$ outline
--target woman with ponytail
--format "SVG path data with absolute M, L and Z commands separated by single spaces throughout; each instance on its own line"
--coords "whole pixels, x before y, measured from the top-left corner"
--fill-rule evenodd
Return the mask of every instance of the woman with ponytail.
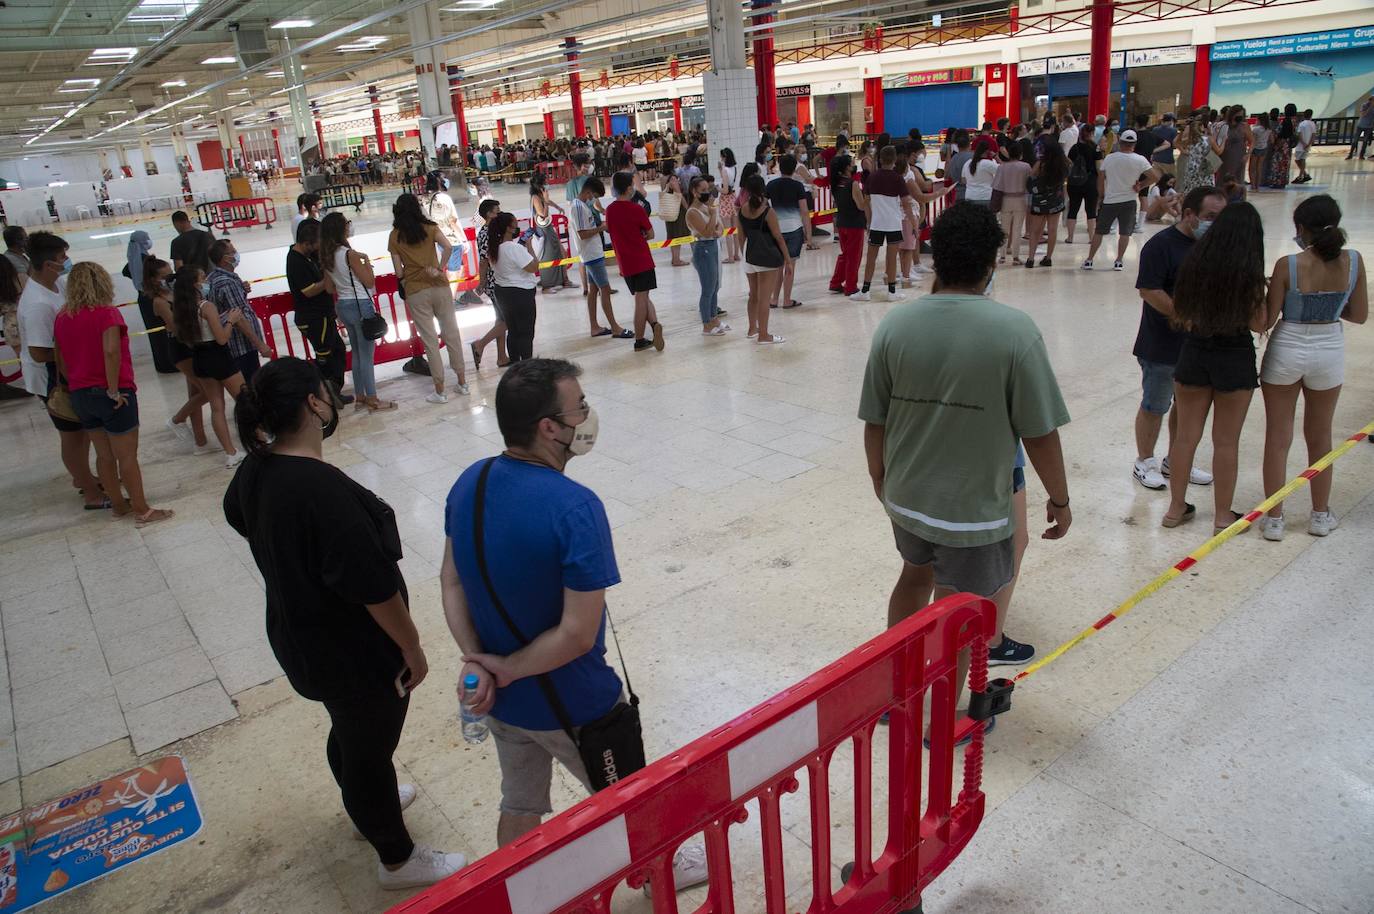
M 243 452 L 237 450 L 230 435 L 224 400 L 225 391 L 236 400 L 245 385 L 242 375 L 229 352 L 227 343 L 233 331 L 232 325 L 242 318 L 242 312 L 235 308 L 221 318 L 215 304 L 207 300 L 209 287 L 204 271 L 194 264 L 186 264 L 176 272 L 172 288 L 172 320 L 171 328 L 178 340 L 190 346 L 192 374 L 211 411 L 212 427 L 225 456 L 225 468 L 234 468 L 243 458 Z
M 172 307 L 172 283 L 173 273 L 171 264 L 158 258 L 150 256 L 145 260 L 142 273 L 143 285 L 142 294 L 146 296 L 154 313 L 166 329 L 162 332 L 168 357 L 185 379 L 187 400 L 165 425 L 177 438 L 192 448 L 194 454 L 214 453 L 217 449 L 209 445 L 205 432 L 202 411 L 207 402 L 193 371 L 191 345 L 182 342 L 176 335 Z
M 1309 460 L 1314 462 L 1331 449 L 1333 419 L 1343 380 L 1345 359 L 1342 319 L 1362 325 L 1368 317 L 1368 294 L 1365 268 L 1358 251 L 1345 249 L 1346 236 L 1340 225 L 1342 213 L 1336 201 L 1326 194 L 1305 199 L 1294 211 L 1295 239 L 1302 253 L 1280 257 L 1272 271 L 1267 297 L 1267 326 L 1274 328 L 1262 361 L 1261 384 L 1266 410 L 1266 431 L 1263 471 L 1265 493 L 1270 496 L 1284 484 L 1294 431 L 1296 405 L 1300 392 L 1304 401 L 1304 434 Z M 1308 532 L 1315 536 L 1326 536 L 1339 525 L 1329 503 L 1332 484 L 1332 468 L 1311 479 L 1312 510 Z M 1285 533 L 1281 503 L 1272 508 L 1260 527 L 1265 540 L 1280 541 Z
M 222 501 L 226 520 L 248 542 L 266 586 L 266 635 L 293 688 L 303 697 L 323 704 L 331 722 L 325 753 L 350 820 L 378 854 L 378 880 L 383 888 L 416 888 L 439 881 L 466 865 L 464 855 L 443 853 L 412 842 L 401 812 L 417 795 L 414 785 L 398 785 L 392 759 L 405 721 L 410 693 L 427 677 L 427 661 L 409 612 L 407 587 L 397 563 L 403 555 L 394 513 L 382 500 L 323 459 L 323 441 L 337 429 L 338 411 L 314 363 L 286 356 L 266 364 L 243 391 L 235 407 L 236 425 L 250 456 L 239 468 Z

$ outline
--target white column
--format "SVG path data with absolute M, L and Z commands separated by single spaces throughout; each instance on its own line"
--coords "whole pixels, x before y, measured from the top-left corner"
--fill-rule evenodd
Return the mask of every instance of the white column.
M 143 158 L 145 174 L 151 173 L 157 169 L 151 145 L 151 141 L 145 137 L 141 137 L 139 141 L 140 150 Z M 148 170 L 151 165 L 152 171 Z
M 752 160 L 759 136 L 756 114 L 756 89 L 753 71 L 746 67 L 743 16 L 739 3 L 726 0 L 707 0 L 709 40 L 712 56 L 712 69 L 703 75 L 703 89 L 710 170 L 714 171 L 722 148 L 732 148 L 739 167 Z
M 417 49 L 413 54 L 420 108 L 418 126 L 422 148 L 431 157 L 436 156 L 435 122 L 452 113 L 448 106 L 447 72 L 443 64 L 444 54 L 441 46 Z M 412 9 L 406 14 L 412 43 L 424 44 L 442 35 L 437 0 L 432 0 L 423 7 Z
M 318 161 L 323 155 L 323 150 L 318 149 L 319 143 L 311 115 L 305 81 L 298 56 L 290 56 L 283 64 L 283 76 L 288 89 L 291 127 L 283 139 L 283 158 L 301 164 Z M 283 48 L 288 51 L 292 48 L 288 37 L 283 36 Z M 289 144 L 294 155 L 288 153 L 285 147 Z M 317 150 L 314 154 L 307 154 L 312 147 Z

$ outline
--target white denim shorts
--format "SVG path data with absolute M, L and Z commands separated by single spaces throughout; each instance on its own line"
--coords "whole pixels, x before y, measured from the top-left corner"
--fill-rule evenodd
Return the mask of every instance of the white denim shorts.
M 1268 384 L 1289 385 L 1301 382 L 1305 388 L 1318 391 L 1331 389 L 1343 384 L 1345 357 L 1343 330 L 1340 322 L 1312 324 L 1294 323 L 1281 320 L 1271 335 L 1263 359 L 1261 369 L 1261 381 Z

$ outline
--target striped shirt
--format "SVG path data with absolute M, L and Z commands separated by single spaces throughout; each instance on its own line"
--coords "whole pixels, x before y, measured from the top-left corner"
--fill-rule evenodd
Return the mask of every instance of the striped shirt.
M 235 308 L 239 308 L 251 322 L 254 332 L 259 340 L 263 339 L 263 332 L 261 323 L 249 302 L 241 279 L 234 273 L 221 267 L 215 267 L 209 275 L 210 297 L 221 317 L 221 322 L 227 324 L 225 317 Z M 257 350 L 237 326 L 229 337 L 228 346 L 231 355 L 236 358 Z

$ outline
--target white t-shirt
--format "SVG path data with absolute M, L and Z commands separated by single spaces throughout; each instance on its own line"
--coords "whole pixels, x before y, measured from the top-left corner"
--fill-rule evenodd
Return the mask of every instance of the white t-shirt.
M 293 242 L 296 239 L 297 231 L 301 223 L 307 219 L 312 218 L 307 214 L 298 213 L 293 215 L 291 225 L 291 238 Z
M 573 201 L 572 220 L 575 229 L 579 231 L 602 227 L 604 221 L 594 207 L 579 199 Z M 590 237 L 582 237 L 574 233 L 575 244 L 584 263 L 596 262 L 604 259 L 604 245 L 600 234 Z
M 334 251 L 334 261 L 328 270 L 337 290 L 339 300 L 359 300 L 372 297 L 373 290 L 369 289 L 362 280 L 353 273 L 347 262 L 347 255 L 351 249 L 341 246 Z
M 538 279 L 537 274 L 526 272 L 524 268 L 535 258 L 525 246 L 515 241 L 507 241 L 500 244 L 498 260 L 493 264 L 495 285 L 514 288 L 535 289 Z
M 737 168 L 730 166 L 726 166 L 722 164 L 719 170 L 721 181 L 721 189 L 722 193 L 733 193 L 736 189 L 736 176 Z
M 646 149 L 642 147 L 635 147 L 632 151 L 632 160 L 635 165 L 647 165 L 648 161 L 648 154 Z
M 57 280 L 58 292 L 53 292 L 33 278 L 24 285 L 18 306 L 18 319 L 23 348 L 21 355 L 21 368 L 26 390 L 33 395 L 46 397 L 48 393 L 48 378 L 46 365 L 33 360 L 29 352 L 30 347 L 54 349 L 54 330 L 55 318 L 65 302 L 66 276 L 60 276 Z
M 1316 130 L 1315 123 L 1311 120 L 1304 120 L 1297 126 L 1297 134 L 1302 145 L 1306 147 L 1310 147 L 1314 139 Z
M 1075 125 L 1061 130 L 1059 141 L 1062 148 L 1066 155 L 1067 155 L 1072 146 L 1078 142 L 1080 133 L 1079 128 Z
M 452 246 L 457 247 L 465 247 L 466 239 L 462 228 L 458 221 L 456 206 L 448 193 L 440 191 L 431 196 L 425 203 L 426 214 L 430 220 L 436 223 Z
M 990 201 L 992 196 L 992 184 L 997 171 L 997 163 L 990 159 L 979 159 L 976 163 L 971 159 L 964 167 L 962 176 L 966 187 L 964 198 L 970 201 Z
M 1150 170 L 1151 166 L 1146 158 L 1134 152 L 1127 153 L 1118 151 L 1108 154 L 1099 165 L 1099 169 L 1105 176 L 1103 203 L 1108 204 L 1129 202 L 1135 200 L 1137 196 L 1134 186 L 1142 174 Z

